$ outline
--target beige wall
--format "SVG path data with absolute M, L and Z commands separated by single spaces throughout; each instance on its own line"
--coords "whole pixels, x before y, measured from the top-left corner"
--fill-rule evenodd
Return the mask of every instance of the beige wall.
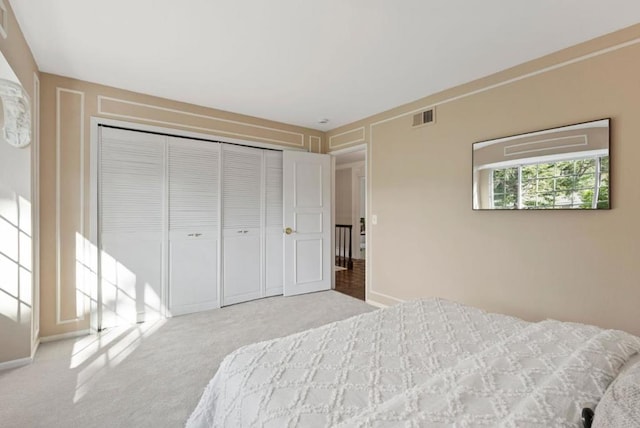
M 320 152 L 324 136 L 323 132 L 139 94 L 49 74 L 41 73 L 42 142 L 41 189 L 42 219 L 41 336 L 53 336 L 89 329 L 87 294 L 93 280 L 90 257 L 83 256 L 81 250 L 83 238 L 88 240 L 90 229 L 90 117 L 98 117 L 161 127 L 216 136 L 252 142 L 271 144 Z
M 34 259 L 32 255 L 32 242 L 38 226 L 32 222 L 32 171 L 32 158 L 35 153 L 36 142 L 27 148 L 17 150 L 0 140 L 0 273 L 0 352 L 0 363 L 30 357 L 33 346 L 32 334 L 32 311 L 35 293 L 33 283 Z M 0 37 L 0 50 L 6 59 L 30 97 L 34 114 L 36 109 L 37 98 L 35 89 L 38 79 L 37 66 L 9 5 L 5 0 L 8 12 L 7 39 Z M 34 119 L 33 124 L 34 141 L 38 130 Z
M 640 42 L 640 24 L 624 30 L 438 94 L 329 132 L 327 151 L 367 141 L 369 149 L 370 214 L 378 215 L 378 225 L 370 227 L 368 237 L 369 271 L 367 299 L 384 304 L 418 297 L 439 296 L 533 320 L 552 318 L 592 323 L 640 334 L 640 224 L 640 177 L 637 165 L 640 155 Z M 591 120 L 612 117 L 612 210 L 595 212 L 472 212 L 472 142 Z M 435 104 L 437 123 L 412 130 L 412 114 Z
M 350 167 L 342 168 L 337 167 L 335 173 L 335 218 L 336 224 L 341 224 L 348 225 L 352 224 L 353 217 L 352 208 L 352 171 Z

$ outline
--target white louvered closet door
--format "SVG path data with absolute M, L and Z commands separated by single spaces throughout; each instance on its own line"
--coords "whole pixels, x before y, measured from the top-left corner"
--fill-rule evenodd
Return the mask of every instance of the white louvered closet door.
M 147 133 L 101 127 L 99 147 L 99 196 L 101 259 L 101 328 L 150 320 L 162 316 L 163 288 L 163 269 L 165 257 L 164 239 L 166 230 L 165 189 L 165 137 Z
M 264 151 L 265 174 L 265 256 L 265 296 L 283 295 L 283 228 L 283 155 L 281 151 Z
M 169 137 L 168 142 L 169 247 L 169 310 L 172 315 L 177 315 L 211 309 L 219 307 L 218 288 L 219 207 L 220 143 Z
M 228 305 L 263 297 L 262 273 L 262 245 L 261 234 L 262 212 L 262 192 L 263 157 L 262 150 L 238 146 L 222 145 L 222 162 L 223 172 L 222 176 L 223 244 L 223 288 L 222 305 Z

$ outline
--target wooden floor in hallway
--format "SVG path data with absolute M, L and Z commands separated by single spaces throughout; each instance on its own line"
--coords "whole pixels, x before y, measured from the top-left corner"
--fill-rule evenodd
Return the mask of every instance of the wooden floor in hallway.
M 353 297 L 363 300 L 365 300 L 365 260 L 355 259 L 353 261 L 353 269 L 347 270 L 343 270 L 336 272 L 335 290 Z

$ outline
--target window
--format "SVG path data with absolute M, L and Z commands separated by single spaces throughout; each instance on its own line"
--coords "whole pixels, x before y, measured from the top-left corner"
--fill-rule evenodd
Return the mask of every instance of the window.
M 493 208 L 502 209 L 526 209 L 530 208 L 555 209 L 583 209 L 587 208 L 600 209 L 609 208 L 609 156 L 596 156 L 594 157 L 519 165 L 492 170 L 492 198 Z

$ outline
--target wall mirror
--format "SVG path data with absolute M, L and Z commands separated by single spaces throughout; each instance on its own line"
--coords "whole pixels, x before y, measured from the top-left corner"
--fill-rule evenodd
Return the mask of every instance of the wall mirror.
M 4 140 L 8 144 L 15 147 L 22 148 L 28 146 L 31 141 L 31 110 L 29 97 L 23 88 L 10 65 L 4 56 L 0 52 L 0 142 Z
M 610 209 L 610 165 L 609 161 L 610 119 L 593 121 L 474 143 L 473 148 L 473 210 L 570 209 Z

